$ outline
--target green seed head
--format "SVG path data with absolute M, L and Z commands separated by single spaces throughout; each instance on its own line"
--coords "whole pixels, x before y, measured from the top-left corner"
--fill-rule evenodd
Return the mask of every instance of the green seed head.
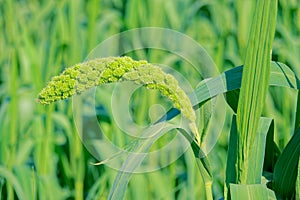
M 139 66 L 148 63 L 145 61 L 135 61 L 129 57 L 110 57 L 106 58 L 101 58 L 95 59 L 74 65 L 74 66 L 67 68 L 58 76 L 53 77 L 46 87 L 40 92 L 38 98 L 40 103 L 45 104 L 49 104 L 55 101 L 64 99 L 72 96 L 75 94 L 79 94 L 95 86 L 100 85 L 106 83 L 115 82 L 119 80 L 123 75 L 123 74 L 136 68 Z
M 150 64 L 146 64 L 141 66 L 135 70 L 124 74 L 122 78 L 123 80 L 127 80 L 134 81 L 137 83 L 144 85 L 149 89 L 158 89 L 162 94 L 168 98 L 173 102 L 174 106 L 182 112 L 183 116 L 191 121 L 195 121 L 196 119 L 195 113 L 192 107 L 192 105 L 188 97 L 184 91 L 180 87 L 176 79 L 172 76 L 162 71 L 159 67 Z
M 172 101 L 175 107 L 181 111 L 182 115 L 190 121 L 190 126 L 191 130 L 195 135 L 198 138 L 197 128 L 195 123 L 196 117 L 191 103 L 187 95 L 180 87 L 176 79 L 172 76 L 164 72 L 158 67 L 148 63 L 145 61 L 136 61 L 128 57 L 108 57 L 106 58 L 99 58 L 80 63 L 65 69 L 59 76 L 54 76 L 45 88 L 38 94 L 38 99 L 41 104 L 49 104 L 55 101 L 65 99 L 74 95 L 79 94 L 91 88 L 102 84 L 123 81 L 132 81 L 137 84 L 141 84 L 150 89 L 158 89 L 161 93 Z

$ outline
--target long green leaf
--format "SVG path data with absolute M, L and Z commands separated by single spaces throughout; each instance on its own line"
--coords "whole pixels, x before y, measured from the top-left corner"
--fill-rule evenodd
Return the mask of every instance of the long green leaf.
M 294 134 L 291 139 L 287 145 L 284 149 L 282 153 L 279 157 L 275 165 L 273 179 L 272 186 L 275 192 L 281 197 L 285 199 L 291 199 L 295 193 L 295 189 L 297 173 L 297 167 L 299 159 L 300 153 L 300 129 L 298 129 Z
M 258 184 L 248 185 L 244 185 L 230 184 L 231 195 L 231 199 L 234 200 L 267 200 L 276 199 L 274 192 L 270 190 L 264 185 Z
M 248 179 L 254 182 L 260 182 L 262 174 L 264 156 L 265 154 L 265 148 L 266 138 L 269 128 L 271 124 L 272 120 L 268 118 L 260 118 L 256 136 L 254 143 L 257 145 L 250 150 L 250 156 L 249 161 L 254 168 L 249 169 L 248 175 L 247 179 Z M 238 144 L 238 134 L 237 129 L 236 118 L 237 117 L 233 116 L 231 129 L 230 133 L 230 137 L 228 153 L 226 169 L 226 181 L 227 190 L 230 183 L 236 183 L 238 180 L 237 173 L 238 175 L 238 167 L 236 164 L 237 160 Z M 225 194 L 226 196 L 229 194 Z
M 10 171 L 2 166 L 0 166 L 0 177 L 2 177 L 6 179 L 6 181 L 10 183 L 14 189 L 14 190 L 16 193 L 19 199 L 26 199 L 26 197 L 22 187 L 21 187 L 20 183 L 14 174 Z
M 114 181 L 113 187 L 111 189 L 108 199 L 114 199 L 118 200 L 124 198 L 128 183 L 132 175 L 139 166 L 140 166 L 147 155 L 147 153 L 152 145 L 161 137 L 170 130 L 178 128 L 177 126 L 170 124 L 162 123 L 152 126 L 148 127 L 146 131 L 143 133 L 143 137 L 151 134 L 153 136 L 146 139 L 140 139 L 136 141 L 133 147 L 132 153 L 128 155 L 127 159 L 126 159 L 116 177 Z M 192 135 L 186 134 L 185 136 L 190 139 Z M 188 142 L 183 138 L 179 141 L 183 142 Z M 183 137 L 181 136 L 181 133 L 179 136 Z
M 276 23 L 277 5 L 277 0 L 265 0 L 263 1 L 256 1 L 254 19 L 252 23 L 246 55 L 244 69 L 239 100 L 238 104 L 237 115 L 238 145 L 237 164 L 238 168 L 237 179 L 237 183 L 250 184 L 261 183 L 256 181 L 259 177 L 248 178 L 249 170 L 256 166 L 250 162 L 250 152 L 256 138 L 259 121 L 265 100 L 270 78 L 270 67 L 271 57 L 270 53 L 272 48 L 272 44 L 274 36 Z
M 149 127 L 143 134 L 146 136 L 150 134 L 153 136 L 146 139 L 138 140 L 134 143 L 132 143 L 133 147 L 132 152 L 127 158 L 123 164 L 121 169 L 118 173 L 110 192 L 109 199 L 123 199 L 130 179 L 135 171 L 140 166 L 147 155 L 147 153 L 151 146 L 161 137 L 169 131 L 173 129 L 178 129 L 182 134 L 185 138 L 180 139 L 180 143 L 186 142 L 190 142 L 193 151 L 196 158 L 196 161 L 202 177 L 205 183 L 206 189 L 205 187 L 207 199 L 212 199 L 212 176 L 209 164 L 207 159 L 197 143 L 193 138 L 191 134 L 189 134 L 186 128 L 180 128 L 174 125 L 173 124 L 162 124 L 158 124 L 154 126 Z
M 215 96 L 219 94 L 226 93 L 226 92 L 238 89 L 241 87 L 241 82 L 244 69 L 244 66 L 239 66 L 225 72 L 216 77 L 209 79 L 203 80 L 199 86 L 195 90 L 192 95 L 188 95 L 192 98 L 191 100 L 193 105 L 199 104 L 210 98 Z M 287 87 L 300 90 L 300 82 L 298 78 L 289 68 L 289 67 L 282 63 L 272 61 L 270 67 L 270 80 L 269 85 L 274 86 Z M 195 96 L 195 98 L 191 97 Z
M 197 88 L 189 96 L 194 107 L 198 109 L 198 105 L 217 95 L 236 90 L 240 88 L 241 84 L 242 77 L 243 71 L 243 66 L 239 66 L 229 70 L 223 73 L 216 77 L 208 79 L 203 80 Z M 300 88 L 300 82 L 297 76 L 290 70 L 288 66 L 282 63 L 272 61 L 271 63 L 270 82 L 269 86 L 273 86 L 286 87 L 299 90 Z M 173 108 L 164 115 L 159 121 L 169 120 L 176 116 L 180 113 L 177 109 Z

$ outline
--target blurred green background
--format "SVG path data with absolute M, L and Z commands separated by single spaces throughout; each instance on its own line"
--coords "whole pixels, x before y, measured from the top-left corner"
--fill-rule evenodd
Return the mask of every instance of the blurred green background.
M 115 178 L 117 171 L 103 165 L 97 166 L 90 163 L 98 162 L 86 151 L 77 134 L 73 119 L 71 101 L 58 102 L 49 106 L 39 105 L 36 99 L 39 91 L 45 86 L 52 76 L 56 75 L 66 67 L 81 62 L 96 45 L 110 36 L 133 28 L 146 27 L 160 27 L 173 29 L 192 37 L 204 47 L 212 58 L 221 72 L 242 64 L 251 22 L 253 4 L 251 0 L 108 0 L 62 0 L 58 1 L 32 0 L 0 0 L 0 195 L 1 199 L 106 199 Z M 130 182 L 125 199 L 205 199 L 203 186 L 190 149 L 174 163 L 155 172 L 134 175 Z M 287 64 L 300 78 L 300 0 L 279 0 L 277 25 L 273 51 L 273 59 Z M 293 132 L 293 125 L 295 118 L 296 92 L 290 89 L 270 88 L 264 114 L 275 119 L 275 138 L 280 150 L 286 145 Z M 209 155 L 214 175 L 214 196 L 217 200 L 223 196 L 223 187 L 226 159 L 228 134 L 232 112 L 228 105 L 227 119 L 218 143 Z M 144 98 L 135 97 L 134 108 L 140 110 L 135 116 L 138 123 L 145 124 L 149 121 L 147 107 L 147 91 L 141 90 Z M 130 55 L 140 59 L 146 59 L 151 62 L 160 63 L 170 55 L 155 51 L 141 50 Z M 175 59 L 167 64 L 185 74 L 189 64 L 179 62 Z M 113 135 L 114 121 L 109 120 L 104 123 L 106 134 Z M 200 81 L 200 77 L 186 77 L 195 85 Z M 124 146 L 128 141 L 118 139 L 117 143 Z M 166 142 L 169 138 L 161 138 Z M 156 101 L 163 101 L 157 97 Z

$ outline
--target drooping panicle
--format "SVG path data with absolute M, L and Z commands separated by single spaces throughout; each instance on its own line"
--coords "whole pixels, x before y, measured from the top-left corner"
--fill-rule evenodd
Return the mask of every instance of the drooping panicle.
M 66 68 L 60 75 L 54 76 L 45 88 L 39 93 L 38 98 L 39 102 L 43 104 L 49 104 L 55 101 L 65 99 L 74 95 L 79 94 L 95 86 L 100 85 L 105 83 L 116 82 L 123 76 L 123 74 L 136 68 L 148 62 L 144 61 L 136 61 L 128 57 L 108 57 L 106 58 L 98 58 L 74 65 L 74 66 Z
M 199 135 L 196 126 L 196 116 L 189 98 L 179 85 L 177 80 L 171 75 L 164 72 L 157 66 L 150 64 L 143 60 L 139 61 L 136 61 L 129 57 L 123 56 L 125 57 L 115 57 L 99 58 L 80 63 L 65 69 L 59 76 L 54 76 L 44 89 L 39 94 L 38 99 L 41 104 L 49 104 L 55 101 L 61 100 L 83 92 L 93 87 L 108 83 L 123 81 L 131 81 L 145 86 L 149 89 L 157 89 L 165 96 L 171 100 L 176 108 L 180 110 L 183 116 L 190 121 L 190 130 L 194 133 L 196 138 L 199 139 Z

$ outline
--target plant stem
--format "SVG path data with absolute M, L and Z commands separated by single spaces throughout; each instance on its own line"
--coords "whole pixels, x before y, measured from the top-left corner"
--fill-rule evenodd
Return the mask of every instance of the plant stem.
M 74 179 L 75 189 L 74 187 L 75 195 L 75 200 L 82 200 L 84 195 L 84 179 L 85 167 L 83 149 L 82 142 L 79 135 L 83 136 L 83 125 L 81 111 L 82 103 L 81 99 L 75 99 L 77 100 L 73 102 L 78 108 L 74 116 L 76 123 L 76 128 L 74 124 L 74 133 L 73 138 L 74 140 L 72 145 L 73 145 L 70 149 L 70 151 L 73 151 L 71 155 L 71 164 L 73 169 L 74 169 L 73 173 L 75 174 Z M 76 130 L 77 127 L 77 132 Z
M 205 187 L 206 200 L 213 200 L 212 183 L 213 183 L 212 178 L 207 171 L 203 165 L 203 161 L 201 161 L 201 158 L 197 158 L 196 156 L 196 162 L 204 183 Z
M 211 171 L 209 162 L 206 155 L 202 151 L 200 147 L 194 139 L 191 143 L 192 150 L 193 150 L 197 165 L 203 181 L 205 186 L 205 190 L 206 198 L 208 200 L 213 200 L 213 196 L 212 187 L 213 179 Z M 188 136 L 182 132 L 187 139 L 190 140 L 189 136 Z

